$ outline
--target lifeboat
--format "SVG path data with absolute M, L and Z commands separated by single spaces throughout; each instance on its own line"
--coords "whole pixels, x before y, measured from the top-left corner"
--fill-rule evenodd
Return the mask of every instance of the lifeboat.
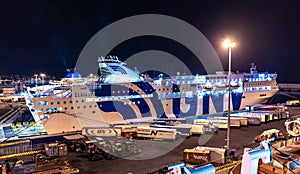
M 224 84 L 216 84 L 216 88 L 219 89 L 225 89 L 226 87 L 226 85 Z
M 209 91 L 213 89 L 214 88 L 210 85 L 205 85 L 201 87 L 205 90 L 209 90 Z
M 231 83 L 230 86 L 232 88 L 237 88 L 241 86 L 237 83 Z

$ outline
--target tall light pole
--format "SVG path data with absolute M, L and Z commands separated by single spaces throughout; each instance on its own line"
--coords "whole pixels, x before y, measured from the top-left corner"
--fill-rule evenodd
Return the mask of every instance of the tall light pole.
M 38 74 L 34 74 L 35 78 L 35 83 L 36 89 L 37 91 L 37 80 Z
M 40 75 L 42 78 L 42 88 L 44 92 L 44 80 L 45 74 L 40 74 Z
M 223 47 L 228 48 L 229 55 L 228 57 L 229 61 L 228 66 L 228 112 L 227 125 L 228 123 L 227 132 L 227 137 L 226 142 L 227 140 L 226 149 L 229 150 L 230 150 L 230 121 L 231 99 L 231 85 L 230 87 L 231 79 L 231 54 L 232 48 L 236 46 L 236 44 L 230 40 L 229 39 L 225 39 L 223 42 Z

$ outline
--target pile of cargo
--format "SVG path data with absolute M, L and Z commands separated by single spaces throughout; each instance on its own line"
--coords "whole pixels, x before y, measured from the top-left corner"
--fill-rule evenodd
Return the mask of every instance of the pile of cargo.
M 112 127 L 87 127 L 83 128 L 83 135 L 90 137 L 107 137 L 122 136 L 129 139 L 143 139 L 166 140 L 172 140 L 170 141 L 176 140 L 181 137 L 186 137 L 194 135 L 213 134 L 219 130 L 214 126 L 202 124 L 188 124 L 180 123 L 171 125 L 165 124 L 161 124 L 155 123 L 157 124 L 132 124 L 116 125 Z
M 283 119 L 285 119 L 289 117 L 289 113 L 287 108 L 285 106 L 265 105 L 246 105 L 246 110 L 238 111 L 232 111 L 230 114 L 230 127 L 234 127 L 238 128 L 242 126 L 255 125 L 259 125 L 262 123 L 266 123 L 272 121 Z M 189 122 L 190 121 L 192 120 L 194 125 L 201 124 L 212 125 L 216 126 L 220 129 L 227 129 L 228 127 L 228 115 L 227 113 L 219 114 L 221 113 L 217 114 L 204 116 L 199 116 L 191 118 L 189 118 Z
M 45 152 L 49 157 L 56 156 L 62 156 L 67 155 L 68 151 L 67 146 L 66 144 L 61 144 L 57 142 L 55 143 L 45 143 L 44 146 Z
M 186 149 L 184 150 L 183 159 L 184 162 L 187 163 L 195 165 L 205 164 L 209 163 L 220 164 L 225 164 L 226 160 L 225 161 L 226 153 L 226 149 L 220 148 L 211 147 L 197 146 L 197 147 L 190 149 Z

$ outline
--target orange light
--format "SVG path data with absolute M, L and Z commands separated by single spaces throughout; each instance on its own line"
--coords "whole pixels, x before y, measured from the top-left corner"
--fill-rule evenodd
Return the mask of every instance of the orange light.
M 223 42 L 223 46 L 224 48 L 228 48 L 231 47 L 232 48 L 236 46 L 236 43 L 231 41 L 230 39 L 225 39 Z

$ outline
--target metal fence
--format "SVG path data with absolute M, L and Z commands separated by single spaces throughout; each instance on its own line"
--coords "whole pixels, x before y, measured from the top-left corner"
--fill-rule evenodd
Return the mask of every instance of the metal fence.
M 0 156 L 10 155 L 13 154 L 17 154 L 27 152 L 41 150 L 45 149 L 44 148 L 44 144 L 33 144 L 35 145 L 29 144 L 24 144 L 20 145 L 10 146 L 1 147 L 0 150 Z

